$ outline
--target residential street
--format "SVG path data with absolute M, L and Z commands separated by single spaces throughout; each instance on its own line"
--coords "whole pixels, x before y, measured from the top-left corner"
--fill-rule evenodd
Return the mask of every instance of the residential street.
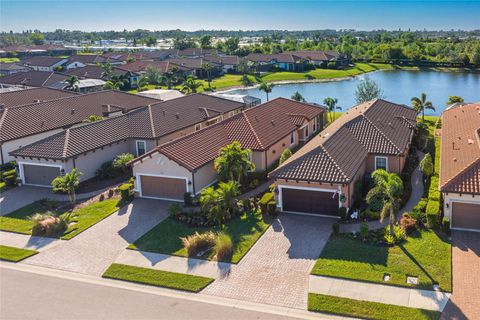
M 246 310 L 157 295 L 89 283 L 3 268 L 0 268 L 0 318 L 5 320 L 22 319 L 22 320 L 47 318 L 52 320 L 57 319 L 177 319 L 294 319 L 286 317 L 264 313 L 260 313 Z

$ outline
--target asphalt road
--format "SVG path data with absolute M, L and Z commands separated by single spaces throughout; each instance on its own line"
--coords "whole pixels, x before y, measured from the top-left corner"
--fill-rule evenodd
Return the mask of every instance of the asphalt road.
M 117 320 L 122 319 L 239 319 L 294 319 L 286 317 L 223 306 L 157 295 L 73 280 L 15 270 L 0 268 L 0 319 L 4 320 L 17 319 L 25 320 L 30 319 L 113 319 Z

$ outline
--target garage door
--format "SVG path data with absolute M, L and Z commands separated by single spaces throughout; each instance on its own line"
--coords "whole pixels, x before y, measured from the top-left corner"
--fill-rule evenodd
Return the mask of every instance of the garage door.
M 186 189 L 186 183 L 185 179 L 170 178 L 162 177 L 144 176 L 140 176 L 142 196 L 145 197 L 149 197 L 166 199 L 183 200 Z
M 451 222 L 452 228 L 473 229 L 480 230 L 480 204 L 472 204 L 456 202 L 452 202 L 452 220 Z
M 45 186 L 50 186 L 53 179 L 60 175 L 60 168 L 56 167 L 45 166 L 33 165 L 29 165 L 23 164 L 23 172 L 25 180 L 24 183 L 27 184 Z
M 283 188 L 281 189 L 282 195 L 282 205 L 283 211 L 299 212 L 306 213 L 338 216 L 338 196 L 333 197 L 333 192 L 326 192 L 310 190 L 304 190 Z

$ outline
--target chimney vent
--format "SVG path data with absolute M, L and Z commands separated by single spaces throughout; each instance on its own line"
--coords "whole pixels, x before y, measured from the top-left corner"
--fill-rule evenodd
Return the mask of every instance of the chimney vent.
M 75 113 L 75 109 L 72 109 L 71 111 L 71 115 L 74 115 Z

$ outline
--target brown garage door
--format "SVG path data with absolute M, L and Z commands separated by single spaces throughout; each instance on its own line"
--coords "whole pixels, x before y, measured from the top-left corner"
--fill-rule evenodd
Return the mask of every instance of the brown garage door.
M 470 204 L 466 203 L 452 202 L 452 220 L 451 222 L 452 228 L 475 229 L 480 230 L 480 204 Z
M 284 211 L 298 212 L 307 213 L 327 215 L 338 215 L 338 196 L 333 197 L 333 192 L 327 192 L 293 189 L 282 188 L 282 206 Z
M 141 182 L 142 196 L 147 197 L 170 199 L 183 200 L 186 189 L 186 183 L 185 179 L 168 178 L 164 177 L 141 176 Z
M 53 179 L 60 175 L 60 168 L 56 167 L 45 166 L 29 165 L 23 164 L 23 171 L 25 180 L 25 184 L 39 185 L 44 186 L 50 186 Z

